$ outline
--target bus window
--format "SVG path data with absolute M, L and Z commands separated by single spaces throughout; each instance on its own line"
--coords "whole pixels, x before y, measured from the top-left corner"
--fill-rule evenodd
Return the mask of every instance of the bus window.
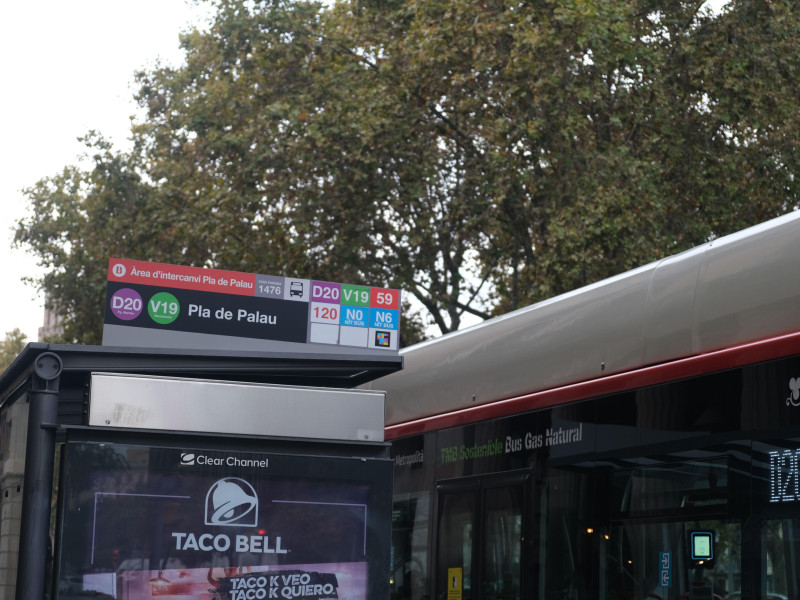
M 800 549 L 800 519 L 784 519 L 768 520 L 763 523 L 761 535 L 761 596 L 769 600 L 782 600 L 800 598 L 800 579 L 799 575 Z
M 538 506 L 533 506 L 534 510 L 539 510 L 539 530 L 544 533 L 539 540 L 539 597 L 563 600 L 588 600 L 598 598 L 591 586 L 591 570 L 586 567 L 595 560 L 592 555 L 593 537 L 599 534 L 595 529 L 591 503 L 591 479 L 589 473 L 549 469 L 545 482 L 543 497 L 538 500 L 534 499 Z
M 409 494 L 395 499 L 392 516 L 392 569 L 390 579 L 393 600 L 426 600 L 428 550 L 429 510 L 429 494 L 424 492 L 417 494 Z
M 439 507 L 439 521 L 437 543 L 436 594 L 440 600 L 451 598 L 459 600 L 472 600 L 473 567 L 473 538 L 475 519 L 475 493 L 473 489 L 463 491 L 440 494 Z
M 483 523 L 482 564 L 481 568 L 482 580 L 482 600 L 518 600 L 521 596 L 521 560 L 523 491 L 521 486 L 505 486 L 485 489 L 482 515 Z
M 445 485 L 439 488 L 437 541 L 436 546 L 436 599 L 441 600 L 521 600 L 523 585 L 522 568 L 524 487 L 526 476 L 497 477 Z

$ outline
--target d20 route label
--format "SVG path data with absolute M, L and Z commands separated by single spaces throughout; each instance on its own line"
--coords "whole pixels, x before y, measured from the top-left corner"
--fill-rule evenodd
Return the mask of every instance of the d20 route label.
M 143 307 L 143 301 L 139 293 L 130 288 L 121 288 L 114 293 L 111 297 L 110 304 L 110 308 L 113 314 L 118 318 L 124 321 L 129 321 L 136 318 L 141 314 Z
M 321 282 L 313 281 L 312 284 L 311 301 L 319 303 L 330 303 L 339 304 L 341 296 L 341 285 L 337 283 Z

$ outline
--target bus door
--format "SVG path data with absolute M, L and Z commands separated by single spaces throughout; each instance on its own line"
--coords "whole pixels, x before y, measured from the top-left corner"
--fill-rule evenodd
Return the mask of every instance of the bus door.
M 761 591 L 761 595 L 768 600 L 785 600 L 789 598 L 800 598 L 800 520 L 797 516 L 795 510 L 793 515 L 788 514 L 781 518 L 768 518 L 760 520 L 760 532 L 758 561 L 761 566 L 758 586 Z
M 608 530 L 600 532 L 600 552 L 605 568 L 601 568 L 602 588 L 609 599 L 702 600 L 733 599 L 751 584 L 743 581 L 743 521 L 730 504 L 726 456 L 667 464 L 655 464 L 619 471 L 613 477 L 614 505 Z
M 750 550 L 753 563 L 760 565 L 754 576 L 754 588 L 767 600 L 800 599 L 800 439 L 796 437 L 753 442 L 753 494 L 754 532 L 746 545 Z
M 435 563 L 435 597 L 440 600 L 517 600 L 521 598 L 523 585 L 522 562 L 524 535 L 523 508 L 525 501 L 527 474 L 513 476 L 473 479 L 439 484 L 437 488 L 437 517 Z
M 718 519 L 693 518 L 689 520 L 631 521 L 613 523 L 605 536 L 605 598 L 670 600 L 714 600 L 738 598 L 742 585 L 742 530 L 740 522 Z

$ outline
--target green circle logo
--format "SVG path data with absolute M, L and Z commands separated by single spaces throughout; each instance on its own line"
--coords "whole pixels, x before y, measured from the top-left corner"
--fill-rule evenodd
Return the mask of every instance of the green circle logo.
M 159 292 L 152 297 L 148 303 L 148 313 L 151 319 L 156 323 L 162 325 L 166 325 L 171 323 L 180 315 L 180 306 L 176 297 L 168 292 Z

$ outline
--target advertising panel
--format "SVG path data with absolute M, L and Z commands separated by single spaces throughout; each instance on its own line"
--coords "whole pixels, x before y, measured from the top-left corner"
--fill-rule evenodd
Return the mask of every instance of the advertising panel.
M 313 343 L 318 351 L 397 351 L 399 347 L 400 291 L 396 290 L 277 276 L 235 272 L 113 258 L 109 264 L 103 339 L 103 345 L 260 350 L 300 350 L 305 345 Z
M 58 558 L 58 598 L 113 598 L 123 600 L 245 600 L 260 599 L 295 600 L 366 600 L 376 579 L 371 573 L 386 571 L 376 537 L 376 518 L 388 519 L 388 510 L 375 509 L 380 486 L 388 487 L 386 502 L 390 508 L 391 462 L 385 461 L 172 448 L 72 441 L 65 446 L 64 487 Z

